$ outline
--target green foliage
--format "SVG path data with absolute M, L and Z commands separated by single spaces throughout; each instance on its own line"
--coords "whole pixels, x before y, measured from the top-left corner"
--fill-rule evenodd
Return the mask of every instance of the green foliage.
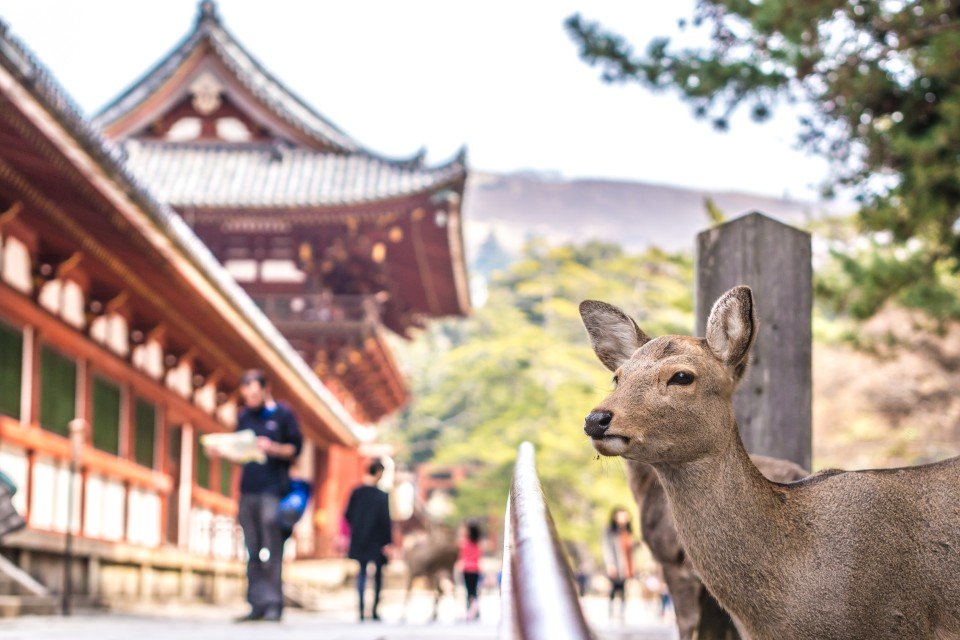
M 708 219 L 713 227 L 714 226 L 719 225 L 727 221 L 727 216 L 711 197 L 706 197 L 704 200 L 704 205 Z
M 960 175 L 956 156 L 960 145 L 960 10 L 956 3 L 939 0 L 855 0 L 851 2 L 767 0 L 699 0 L 692 22 L 681 21 L 681 28 L 706 32 L 699 46 L 675 46 L 670 38 L 658 38 L 639 55 L 625 38 L 575 14 L 565 24 L 586 63 L 600 67 L 606 82 L 635 81 L 655 90 L 673 90 L 694 107 L 695 115 L 725 130 L 734 111 L 747 108 L 756 120 L 765 120 L 783 101 L 804 103 L 799 145 L 832 161 L 834 170 L 827 191 L 841 186 L 853 189 L 861 206 L 859 220 L 862 231 L 889 233 L 889 244 L 862 262 L 840 259 L 839 265 L 851 285 L 865 289 L 846 302 L 856 315 L 870 314 L 891 297 L 925 307 L 933 313 L 959 317 L 951 280 L 960 263 Z M 911 238 L 918 242 L 905 257 L 895 255 Z
M 412 460 L 477 464 L 480 471 L 460 488 L 456 499 L 457 517 L 483 514 L 502 515 L 518 444 L 527 439 L 535 444 L 540 475 L 562 536 L 594 541 L 612 504 L 631 504 L 620 460 L 598 459 L 582 431 L 583 417 L 610 388 L 610 373 L 595 359 L 578 315 L 579 300 L 597 297 L 622 306 L 651 334 L 689 332 L 693 323 L 691 258 L 652 249 L 637 255 L 626 254 L 617 246 L 595 242 L 577 246 L 550 247 L 534 240 L 527 246 L 521 259 L 491 282 L 489 302 L 466 321 L 438 323 L 406 349 L 405 360 L 411 364 L 414 401 L 401 417 L 397 437 L 402 438 Z
M 893 242 L 889 233 L 875 233 L 857 236 L 850 233 L 850 224 L 845 230 L 835 221 L 831 221 L 832 230 L 824 226 L 819 231 L 829 244 L 831 259 L 817 268 L 814 283 L 816 299 L 824 311 L 835 316 L 847 316 L 855 320 L 866 320 L 879 311 L 888 300 L 902 307 L 921 310 L 937 322 L 960 318 L 960 281 L 955 258 L 944 258 L 931 264 L 929 252 L 922 241 L 916 239 L 903 243 Z

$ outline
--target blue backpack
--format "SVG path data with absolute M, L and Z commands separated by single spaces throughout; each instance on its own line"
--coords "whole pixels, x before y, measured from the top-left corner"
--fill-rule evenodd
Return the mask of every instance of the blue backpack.
M 277 512 L 278 524 L 285 537 L 289 537 L 292 533 L 294 525 L 298 522 L 305 512 L 310 496 L 310 486 L 308 482 L 298 479 L 291 479 L 289 483 L 289 490 L 279 503 Z

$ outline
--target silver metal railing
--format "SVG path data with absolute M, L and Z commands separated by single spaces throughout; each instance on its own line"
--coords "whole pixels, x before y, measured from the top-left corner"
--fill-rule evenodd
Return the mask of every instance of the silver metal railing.
M 501 587 L 501 617 L 499 635 L 502 640 L 587 640 L 593 638 L 584 618 L 572 579 L 570 569 L 558 538 L 536 471 L 534 446 L 526 441 L 519 447 L 505 518 L 503 563 Z

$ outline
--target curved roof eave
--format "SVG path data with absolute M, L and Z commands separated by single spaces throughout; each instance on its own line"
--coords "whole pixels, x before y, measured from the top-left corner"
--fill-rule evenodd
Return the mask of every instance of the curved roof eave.
M 193 31 L 186 36 L 163 58 L 112 101 L 100 109 L 93 117 L 93 123 L 101 128 L 105 128 L 134 110 L 174 75 L 191 54 L 205 41 L 209 43 L 212 50 L 226 67 L 232 71 L 243 86 L 277 117 L 321 144 L 341 153 L 357 153 L 369 156 L 382 162 L 409 167 L 423 166 L 426 151 L 422 148 L 407 158 L 391 158 L 374 152 L 358 142 L 317 111 L 273 75 L 223 26 L 213 2 L 204 0 L 199 4 L 199 12 Z
M 394 199 L 430 195 L 463 181 L 466 171 L 463 149 L 445 163 L 431 167 L 406 167 L 358 155 L 347 156 L 304 149 L 258 144 L 167 143 L 130 139 L 123 145 L 128 158 L 127 167 L 164 201 L 175 206 L 265 208 L 336 207 L 383 203 Z

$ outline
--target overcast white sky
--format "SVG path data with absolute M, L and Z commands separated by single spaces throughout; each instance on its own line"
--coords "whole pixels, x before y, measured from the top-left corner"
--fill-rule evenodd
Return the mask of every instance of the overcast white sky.
M 358 0 L 332 2 L 296 0 L 219 0 L 218 7 L 226 26 L 269 69 L 322 113 L 367 146 L 388 155 L 409 155 L 425 144 L 430 162 L 444 160 L 466 143 L 472 168 L 502 172 L 528 169 L 559 172 L 566 177 L 601 177 L 809 198 L 827 170 L 824 162 L 794 150 L 795 114 L 782 111 L 774 121 L 758 126 L 742 116 L 726 134 L 715 132 L 708 123 L 692 119 L 691 109 L 669 94 L 653 94 L 637 86 L 604 86 L 595 71 L 581 62 L 561 23 L 577 10 L 630 36 L 641 49 L 654 36 L 676 33 L 676 19 L 691 15 L 693 0 L 652 1 L 436 1 Z M 153 64 L 190 30 L 196 13 L 197 0 L 0 0 L 0 16 L 49 68 L 88 114 L 95 112 Z

